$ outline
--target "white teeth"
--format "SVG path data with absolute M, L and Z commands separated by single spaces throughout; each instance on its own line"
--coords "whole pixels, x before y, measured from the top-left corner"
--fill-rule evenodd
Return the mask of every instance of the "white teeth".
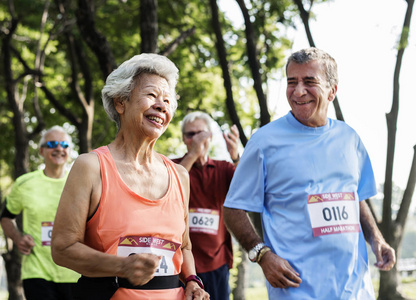
M 301 102 L 293 101 L 298 105 L 303 105 L 313 102 L 311 101 L 305 102 Z
M 163 122 L 164 121 L 160 118 L 155 116 L 148 116 L 147 118 L 156 122 L 159 124 L 162 124 Z

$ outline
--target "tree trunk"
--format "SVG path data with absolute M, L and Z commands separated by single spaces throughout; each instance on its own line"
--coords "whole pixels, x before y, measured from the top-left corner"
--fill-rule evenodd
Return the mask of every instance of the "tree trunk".
M 400 278 L 397 271 L 396 264 L 390 271 L 386 272 L 380 271 L 380 280 L 379 293 L 378 300 L 401 300 L 406 299 L 398 292 L 397 288 L 400 284 Z
M 93 11 L 93 1 L 82 0 L 78 0 L 78 9 L 76 14 L 78 27 L 81 33 L 82 38 L 83 38 L 98 59 L 104 80 L 105 80 L 108 75 L 117 67 L 111 48 L 104 35 L 103 35 L 96 29 Z
M 220 63 L 222 70 L 224 83 L 224 87 L 226 91 L 226 102 L 227 110 L 230 116 L 231 121 L 238 127 L 239 132 L 241 141 L 244 147 L 247 144 L 248 140 L 244 132 L 238 116 L 236 110 L 232 90 L 232 84 L 228 66 L 227 56 L 223 38 L 221 30 L 221 25 L 219 21 L 218 12 L 218 8 L 216 0 L 210 0 L 211 11 L 212 15 L 212 25 L 215 33 L 216 39 L 216 46 Z
M 380 229 L 385 239 L 395 250 L 397 255 L 399 253 L 404 231 L 405 224 L 410 205 L 410 200 L 414 191 L 415 179 L 414 171 L 415 165 L 415 158 L 414 158 L 410 175 L 404 198 L 402 200 L 396 221 L 393 221 L 392 214 L 392 202 L 393 170 L 396 139 L 397 123 L 399 108 L 399 80 L 402 61 L 405 49 L 408 43 L 409 30 L 414 0 L 407 0 L 408 6 L 406 12 L 400 40 L 394 74 L 393 85 L 393 97 L 391 110 L 386 116 L 388 132 L 386 168 L 384 188 L 383 213 L 382 224 L 381 222 Z M 379 300 L 387 300 L 404 299 L 401 295 L 398 289 L 400 282 L 398 278 L 396 265 L 393 269 L 388 272 L 380 271 L 380 285 Z
M 5 268 L 7 276 L 8 292 L 8 300 L 21 300 L 25 299 L 22 285 L 21 276 L 21 262 L 20 255 L 18 252 L 17 247 L 13 246 L 12 250 L 3 254 L 2 256 L 4 260 L 5 264 Z
M 238 250 L 241 254 L 241 262 L 238 264 L 237 269 L 238 273 L 237 275 L 236 286 L 233 290 L 232 292 L 233 298 L 235 300 L 245 300 L 245 294 L 247 278 L 248 259 L 246 253 L 242 246 L 239 243 L 238 248 Z
M 260 66 L 257 53 L 256 44 L 257 38 L 256 38 L 253 26 L 250 20 L 250 16 L 247 8 L 245 4 L 244 0 L 237 0 L 238 5 L 239 5 L 243 15 L 244 19 L 246 38 L 246 45 L 249 64 L 253 79 L 254 83 L 254 88 L 257 95 L 258 100 L 260 109 L 260 128 L 270 122 L 270 115 L 268 109 L 267 100 L 263 91 L 262 84 L 262 79 L 260 73 Z
M 311 6 L 308 11 L 304 8 L 303 3 L 301 0 L 294 0 L 294 1 L 298 8 L 300 13 L 300 16 L 304 25 L 305 30 L 309 44 L 312 47 L 316 47 L 313 38 L 310 28 L 309 21 L 310 15 L 310 11 L 312 8 L 313 1 L 311 1 Z M 337 120 L 344 121 L 344 119 L 341 108 L 340 107 L 339 101 L 337 96 L 336 96 L 333 102 Z
M 158 27 L 158 19 L 157 15 L 158 1 L 156 0 L 140 0 L 140 25 L 141 39 L 142 37 L 141 44 L 141 53 L 157 53 L 158 51 L 157 43 Z
M 3 60 L 3 73 L 6 83 L 6 90 L 8 102 L 13 114 L 13 123 L 15 130 L 15 146 L 16 152 L 14 164 L 15 169 L 14 176 L 15 179 L 28 171 L 29 162 L 28 147 L 28 137 L 25 125 L 24 124 L 24 117 L 23 106 L 21 100 L 16 98 L 16 82 L 13 78 L 11 51 L 12 47 L 11 43 L 11 39 L 18 25 L 18 19 L 14 17 L 14 10 L 11 3 L 10 10 L 12 18 L 9 28 L 9 33 L 4 35 L 2 46 Z M 17 246 L 13 245 L 12 249 L 8 248 L 8 252 L 3 255 L 7 274 L 9 298 L 11 300 L 20 300 L 24 299 L 21 282 L 21 257 L 17 250 Z M 21 229 L 21 216 L 18 216 L 16 220 Z

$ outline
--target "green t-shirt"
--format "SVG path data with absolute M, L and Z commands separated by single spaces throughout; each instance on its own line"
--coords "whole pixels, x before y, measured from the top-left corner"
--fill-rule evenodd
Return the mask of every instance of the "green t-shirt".
M 58 179 L 48 177 L 44 175 L 43 170 L 39 170 L 25 174 L 19 177 L 14 184 L 11 192 L 6 199 L 6 206 L 9 211 L 16 215 L 22 212 L 24 233 L 32 236 L 34 240 L 35 245 L 32 249 L 30 255 L 23 255 L 22 262 L 22 279 L 36 278 L 40 278 L 58 283 L 76 282 L 81 275 L 69 269 L 57 265 L 52 261 L 50 244 L 51 238 L 52 228 L 61 194 L 68 176 Z

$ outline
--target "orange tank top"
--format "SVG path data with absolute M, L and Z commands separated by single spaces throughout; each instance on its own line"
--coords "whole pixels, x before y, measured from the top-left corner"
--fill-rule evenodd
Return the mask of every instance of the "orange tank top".
M 181 250 L 182 236 L 185 231 L 185 205 L 180 180 L 174 163 L 165 157 L 161 155 L 169 174 L 169 185 L 166 194 L 158 200 L 149 200 L 134 193 L 122 180 L 117 170 L 115 163 L 107 146 L 103 146 L 93 151 L 98 155 L 101 171 L 102 193 L 99 205 L 95 213 L 87 223 L 85 235 L 85 244 L 99 251 L 114 255 L 127 256 L 133 253 L 152 253 L 162 256 L 160 264 L 155 276 L 161 276 L 176 275 L 180 273 L 183 259 Z M 183 288 L 163 290 L 139 290 L 119 288 L 111 299 L 183 299 Z

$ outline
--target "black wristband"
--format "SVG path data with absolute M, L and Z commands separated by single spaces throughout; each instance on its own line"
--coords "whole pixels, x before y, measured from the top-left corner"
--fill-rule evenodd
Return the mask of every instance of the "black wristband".
M 238 153 L 238 157 L 235 159 L 236 160 L 232 159 L 233 163 L 235 163 L 239 162 L 240 158 L 240 156 Z

